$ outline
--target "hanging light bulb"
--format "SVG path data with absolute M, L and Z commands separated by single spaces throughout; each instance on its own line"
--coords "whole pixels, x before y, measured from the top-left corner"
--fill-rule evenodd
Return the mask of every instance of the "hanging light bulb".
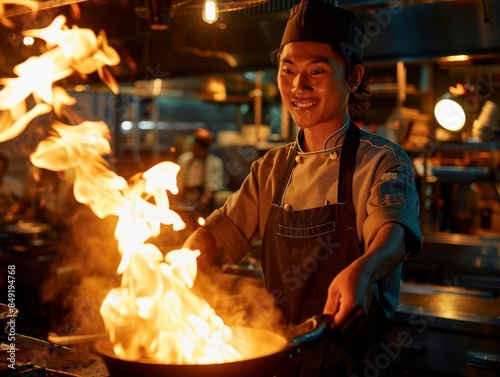
M 216 0 L 205 0 L 204 5 L 202 16 L 203 19 L 206 23 L 211 24 L 217 21 L 219 15 L 218 14 L 218 8 Z

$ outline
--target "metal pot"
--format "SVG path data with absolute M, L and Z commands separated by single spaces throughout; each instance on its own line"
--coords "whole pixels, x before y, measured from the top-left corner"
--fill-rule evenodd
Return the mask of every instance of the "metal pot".
M 109 341 L 97 341 L 96 350 L 103 358 L 111 376 L 116 377 L 133 377 L 141 375 L 152 377 L 197 377 L 201 376 L 208 377 L 260 377 L 273 376 L 278 366 L 295 355 L 302 346 L 306 347 L 317 342 L 330 332 L 332 316 L 322 314 L 312 317 L 293 329 L 286 337 L 269 331 L 245 327 L 232 328 L 236 342 L 235 347 L 242 355 L 244 360 L 217 364 L 165 364 L 155 363 L 145 360 L 126 360 L 118 358 L 114 355 Z
M 4 226 L 0 229 L 0 235 L 4 240 L 7 245 L 25 246 L 25 249 L 20 248 L 19 251 L 24 251 L 33 246 L 36 247 L 44 246 L 51 237 L 52 237 L 53 229 L 51 225 L 47 223 L 39 221 L 21 220 L 14 223 L 8 224 Z

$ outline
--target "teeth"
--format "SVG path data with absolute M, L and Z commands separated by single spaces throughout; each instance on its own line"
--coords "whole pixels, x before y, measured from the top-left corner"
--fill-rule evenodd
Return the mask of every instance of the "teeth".
M 313 105 L 317 104 L 313 102 L 303 103 L 294 102 L 294 105 L 297 107 L 303 108 L 315 106 Z

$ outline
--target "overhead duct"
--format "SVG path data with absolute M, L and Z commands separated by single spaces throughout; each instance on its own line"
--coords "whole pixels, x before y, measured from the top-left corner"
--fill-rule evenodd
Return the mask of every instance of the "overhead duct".
M 265 2 L 250 0 L 252 6 L 241 9 L 233 5 L 246 1 L 219 1 L 222 11 L 225 4 L 232 4 L 232 11 L 223 12 L 218 22 L 211 25 L 204 23 L 201 18 L 201 0 L 147 0 L 157 8 L 150 15 L 159 22 L 168 22 L 168 30 L 150 30 L 150 21 L 136 15 L 133 8 L 141 2 L 129 0 L 114 1 L 48 0 L 39 2 L 40 7 L 54 9 L 74 4 L 80 7 L 80 19 L 74 21 L 76 25 L 97 30 L 105 30 L 112 45 L 128 59 L 133 60 L 136 67 L 133 72 L 126 67 L 120 67 L 115 73 L 120 81 L 213 74 L 273 69 L 268 56 L 278 46 L 290 9 L 298 0 L 269 0 Z M 329 0 L 329 2 L 356 12 L 367 27 L 367 35 L 364 56 L 367 64 L 383 62 L 436 60 L 452 55 L 491 56 L 498 61 L 500 46 L 500 2 L 484 0 L 403 0 L 396 2 L 376 0 Z M 0 58 L 1 69 L 8 72 L 24 52 L 14 48 L 10 30 L 1 30 L 0 47 L 4 56 Z M 27 7 L 15 7 L 3 16 L 28 12 Z M 163 7 L 169 7 L 168 20 L 162 19 L 158 12 Z

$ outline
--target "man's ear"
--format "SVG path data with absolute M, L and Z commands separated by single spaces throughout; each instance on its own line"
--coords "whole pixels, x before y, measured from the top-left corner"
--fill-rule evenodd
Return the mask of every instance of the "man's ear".
M 359 86 L 360 85 L 365 71 L 365 67 L 363 65 L 359 64 L 354 67 L 354 68 L 351 73 L 350 78 L 350 88 L 354 91 L 356 91 Z

